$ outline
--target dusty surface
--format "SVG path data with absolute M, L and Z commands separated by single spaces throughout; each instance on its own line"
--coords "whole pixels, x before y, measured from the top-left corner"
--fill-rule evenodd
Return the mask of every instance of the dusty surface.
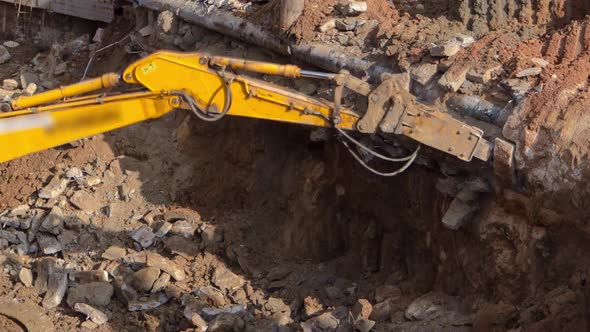
M 503 111 L 485 124 L 487 137 L 504 137 L 516 143 L 517 184 L 503 185 L 481 164 L 451 169 L 445 161 L 424 159 L 400 177 L 385 179 L 367 174 L 335 140 L 310 141 L 310 128 L 234 118 L 210 125 L 180 113 L 25 157 L 0 165 L 1 255 L 0 296 L 17 299 L 47 313 L 58 331 L 95 329 L 99 331 L 160 331 L 198 329 L 201 315 L 212 330 L 285 331 L 306 330 L 413 331 L 448 330 L 505 331 L 588 330 L 589 243 L 585 207 L 589 196 L 584 179 L 588 176 L 586 125 L 588 62 L 588 20 L 570 21 L 582 17 L 586 10 L 581 1 L 537 1 L 534 6 L 511 0 L 501 9 L 498 1 L 463 1 L 458 5 L 443 1 L 395 1 L 395 7 L 378 0 L 368 1 L 369 11 L 358 16 L 367 22 L 351 31 L 318 32 L 317 27 L 335 16 L 332 2 L 311 2 L 291 32 L 295 38 L 334 45 L 353 55 L 382 60 L 397 69 L 408 71 L 413 80 L 411 90 L 426 102 L 442 106 L 452 96 L 475 96 L 491 102 Z M 0 67 L 3 78 L 15 78 L 42 66 L 40 88 L 79 80 L 88 58 L 96 25 L 74 20 L 60 26 L 51 23 L 29 44 L 23 36 L 11 35 L 24 45 L 10 50 L 14 58 Z M 92 75 L 121 68 L 138 57 L 139 52 L 165 47 L 265 60 L 286 61 L 227 38 L 179 22 L 169 33 L 157 29 L 153 35 L 100 54 L 91 71 Z M 47 257 L 57 265 L 54 273 L 69 273 L 66 293 L 57 306 L 47 306 L 49 297 L 38 283 Z M 453 232 L 440 222 L 457 200 L 476 194 L 476 199 L 469 198 L 476 211 L 465 226 Z M 461 32 L 478 38 L 449 57 L 432 56 L 430 43 L 441 44 Z M 96 283 L 74 277 L 77 271 L 107 271 L 100 287 L 115 288 L 112 296 L 79 290 Z M 21 225 L 35 215 L 45 215 L 58 206 L 63 212 L 62 224 L 37 230 Z M 122 39 L 133 27 L 129 8 L 106 32 L 102 45 Z M 108 316 L 108 322 L 96 327 L 73 309 L 76 301 L 90 303 Z M 476 70 L 463 77 L 458 91 L 449 92 L 438 84 L 440 77 L 466 66 Z M 143 248 L 132 236 L 137 229 L 157 232 L 166 220 L 174 229 Z M 39 198 L 55 177 L 64 178 L 66 188 L 51 199 Z M 55 237 L 62 249 L 46 255 L 38 245 L 43 236 Z M 325 86 L 296 82 L 295 88 L 323 95 Z M 134 310 L 138 301 L 160 300 L 155 309 Z M 522 94 L 502 87 L 510 83 L 528 86 Z M 0 318 L 0 329 L 19 330 L 12 321 Z M 147 255 L 160 254 L 168 263 L 155 266 Z M 26 286 L 21 273 L 33 271 L 33 286 Z M 52 48 L 47 36 L 57 36 L 63 48 Z M 67 62 L 67 71 L 57 75 L 53 66 Z M 81 49 L 73 47 L 84 33 L 90 33 Z M 436 66 L 434 72 L 415 70 L 422 64 Z M 17 217 L 12 209 L 25 205 L 29 208 Z M 137 296 L 124 296 L 125 286 L 136 290 Z M 538 74 L 518 77 L 520 72 L 531 68 Z M 82 175 L 66 178 L 76 167 Z M 215 308 L 235 313 L 210 314 Z M 547 61 L 540 70 L 537 57 Z

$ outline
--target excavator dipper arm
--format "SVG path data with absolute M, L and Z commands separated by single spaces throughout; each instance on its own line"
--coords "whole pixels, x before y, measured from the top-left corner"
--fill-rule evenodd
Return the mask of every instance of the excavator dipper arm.
M 415 101 L 397 90 L 395 80 L 387 76 L 377 89 L 343 72 L 339 74 L 305 71 L 294 65 L 281 65 L 220 57 L 210 57 L 202 54 L 160 51 L 133 63 L 120 74 L 109 73 L 101 77 L 27 97 L 20 97 L 11 103 L 11 112 L 0 113 L 0 163 L 28 154 L 64 144 L 72 141 L 162 116 L 176 109 L 189 109 L 206 121 L 215 121 L 226 114 L 315 126 L 334 127 L 344 133 L 348 131 L 375 132 L 379 123 L 382 131 L 405 135 L 425 144 L 468 161 L 473 157 L 488 160 L 490 144 L 482 138 L 481 130 L 467 125 L 441 112 L 415 107 Z M 331 80 L 337 84 L 334 103 L 317 99 L 262 81 L 235 74 L 233 69 L 296 78 L 303 76 Z M 351 89 L 369 98 L 369 108 L 363 115 L 339 105 L 343 87 Z M 97 91 L 119 87 L 121 78 L 126 84 L 142 88 L 140 92 L 96 94 Z M 383 99 L 391 100 L 394 107 L 386 107 Z

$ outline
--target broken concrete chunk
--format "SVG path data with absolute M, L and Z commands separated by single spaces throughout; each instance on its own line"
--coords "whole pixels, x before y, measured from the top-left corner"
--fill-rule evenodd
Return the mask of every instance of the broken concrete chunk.
M 132 280 L 132 285 L 137 289 L 141 291 L 148 292 L 151 290 L 155 282 L 158 278 L 160 274 L 160 269 L 152 267 L 148 267 L 140 270 L 134 273 L 132 277 L 133 281 Z
M 350 1 L 345 3 L 338 6 L 337 7 L 338 11 L 343 15 L 348 16 L 357 16 L 367 11 L 367 2 L 363 1 Z
M 524 69 L 515 74 L 517 78 L 522 78 L 526 77 L 535 76 L 539 75 L 542 71 L 542 68 L 538 67 L 534 67 L 530 68 Z
M 511 94 L 517 101 L 523 98 L 526 94 L 532 87 L 530 83 L 525 80 L 517 79 L 508 79 L 504 81 L 503 80 L 502 84 Z
M 336 20 L 334 19 L 329 19 L 329 20 L 319 27 L 319 31 L 324 33 L 335 28 L 336 26 Z
M 246 305 L 234 305 L 228 307 L 222 308 L 204 307 L 201 311 L 201 315 L 207 320 L 211 320 L 218 316 L 222 314 L 240 314 L 244 313 L 246 309 Z
M 107 282 L 90 282 L 92 283 L 79 284 L 69 288 L 68 293 L 67 302 L 70 307 L 77 303 L 84 303 L 99 306 L 105 306 L 109 304 L 114 291 L 113 286 Z
M 123 257 L 127 254 L 127 250 L 126 249 L 119 246 L 113 245 L 108 248 L 101 256 L 103 258 L 109 260 L 115 260 L 119 259 Z
M 350 31 L 354 30 L 357 26 L 358 23 L 356 18 L 347 18 L 345 19 L 337 19 L 335 22 L 335 26 L 338 30 L 343 31 Z
M 432 56 L 437 57 L 450 57 L 458 53 L 462 46 L 462 43 L 456 39 L 452 39 L 452 40 L 441 43 L 442 44 L 432 46 L 429 51 Z
M 459 198 L 455 198 L 451 203 L 448 209 L 442 219 L 443 224 L 447 227 L 453 230 L 457 230 L 470 220 L 473 215 L 479 208 L 476 204 L 472 203 L 467 203 Z
M 93 282 L 109 282 L 108 272 L 104 270 L 91 270 L 89 271 L 79 271 L 71 272 L 69 275 L 70 280 L 81 284 Z
M 75 311 L 86 315 L 86 319 L 90 319 L 93 322 L 98 325 L 102 325 L 106 323 L 108 319 L 107 315 L 101 311 L 87 304 L 83 303 L 77 303 L 73 306 Z
M 130 237 L 144 248 L 146 248 L 150 246 L 154 243 L 155 235 L 149 227 L 144 225 L 129 234 Z
M 3 89 L 11 91 L 16 89 L 19 87 L 19 83 L 16 80 L 12 79 L 6 79 L 4 80 L 3 81 Z
M 24 90 L 24 92 L 23 94 L 27 96 L 31 96 L 33 95 L 37 92 L 38 86 L 36 83 L 29 83 Z
M 54 206 L 49 213 L 45 218 L 40 226 L 40 230 L 56 235 L 58 235 L 61 231 L 63 229 L 64 217 L 62 210 L 58 206 Z
M 438 84 L 444 88 L 450 91 L 455 92 L 459 90 L 466 79 L 466 75 L 470 68 L 470 66 L 466 64 L 454 63 L 444 75 L 439 79 Z
M 36 237 L 39 245 L 43 253 L 47 255 L 54 254 L 61 251 L 63 249 L 61 244 L 54 235 L 49 234 L 45 233 L 37 233 Z
M 410 75 L 413 80 L 423 85 L 427 85 L 432 79 L 436 75 L 438 68 L 436 64 L 428 63 L 423 63 L 419 64 L 415 64 L 410 67 Z
M 151 291 L 153 293 L 160 292 L 158 291 L 163 291 L 168 284 L 169 284 L 171 277 L 168 273 L 162 272 L 158 278 L 153 284 Z
M 158 307 L 168 302 L 169 298 L 163 293 L 156 293 L 151 295 L 148 297 L 144 297 L 134 300 L 130 301 L 128 304 L 128 311 L 141 311 L 150 310 Z
M 7 62 L 11 59 L 11 55 L 8 50 L 4 45 L 0 45 L 0 64 L 6 63 Z
M 31 270 L 27 268 L 21 268 L 21 270 L 19 272 L 19 279 L 23 284 L 26 287 L 31 287 L 33 284 L 33 274 Z
M 52 321 L 47 315 L 45 315 L 43 310 L 37 305 L 29 303 L 21 303 L 14 299 L 9 299 L 5 298 L 0 300 L 0 314 L 19 322 L 28 332 L 51 332 L 55 331 Z
M 49 275 L 48 282 L 47 291 L 42 302 L 42 304 L 45 309 L 49 309 L 57 307 L 61 302 L 65 295 L 67 287 L 67 274 L 62 272 L 54 272 Z
M 103 205 L 98 199 L 88 192 L 83 190 L 79 190 L 70 197 L 70 201 L 74 206 L 83 211 L 87 214 L 91 214 L 96 213 L 101 209 Z
M 470 69 L 467 74 L 467 79 L 472 82 L 484 84 L 488 82 L 492 79 L 494 73 L 498 72 L 502 67 L 502 65 L 498 63 L 494 63 L 484 66 L 478 66 Z
M 211 279 L 213 283 L 222 290 L 227 292 L 227 291 L 235 289 L 244 286 L 245 280 L 227 268 L 223 266 L 218 266 L 215 270 Z
M 83 177 L 83 174 L 81 170 L 77 167 L 71 167 L 66 173 L 66 178 L 71 179 L 78 179 Z
M 57 197 L 63 193 L 67 186 L 67 180 L 63 179 L 58 175 L 55 175 L 45 187 L 39 192 L 38 197 L 46 199 L 52 199 Z
M 185 276 L 184 270 L 180 269 L 175 263 L 156 253 L 150 252 L 147 256 L 147 265 L 151 267 L 155 267 L 171 275 L 175 280 L 180 281 L 184 280 Z

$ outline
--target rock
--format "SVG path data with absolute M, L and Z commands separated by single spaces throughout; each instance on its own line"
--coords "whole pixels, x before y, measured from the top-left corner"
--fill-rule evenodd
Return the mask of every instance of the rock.
M 531 62 L 536 65 L 542 68 L 544 68 L 550 64 L 549 62 L 541 58 L 531 58 Z
M 442 77 L 439 79 L 438 84 L 444 88 L 450 91 L 455 92 L 459 90 L 466 79 L 466 75 L 470 68 L 468 64 L 455 63 L 450 67 L 448 71 L 444 73 Z
M 86 315 L 86 319 L 90 319 L 93 322 L 99 326 L 105 324 L 108 320 L 108 316 L 101 311 L 87 304 L 83 303 L 77 303 L 73 306 L 75 311 Z
M 57 197 L 63 193 L 67 186 L 67 180 L 61 179 L 59 175 L 54 175 L 50 181 L 37 195 L 41 198 L 48 199 L 52 199 Z
M 95 43 L 101 43 L 103 40 L 105 32 L 105 29 L 101 28 L 98 28 L 96 31 L 94 36 L 92 40 Z
M 170 275 L 164 272 L 162 272 L 158 278 L 154 283 L 152 287 L 151 292 L 153 293 L 164 290 L 168 285 L 170 281 L 171 277 Z
M 171 34 L 175 33 L 178 28 L 178 20 L 177 20 L 175 15 L 171 11 L 167 11 L 167 10 L 160 13 L 157 19 L 157 25 L 159 29 L 165 33 L 169 33 Z
M 349 39 L 348 35 L 342 34 L 340 34 L 336 36 L 336 41 L 340 44 L 344 46 L 346 46 L 349 40 Z
M 99 212 L 103 205 L 99 200 L 88 192 L 83 190 L 79 190 L 74 193 L 70 198 L 70 202 L 76 207 L 84 212 L 89 215 L 95 213 Z
M 21 87 L 27 87 L 30 83 L 34 83 L 36 84 L 40 83 L 40 79 L 39 76 L 33 73 L 27 72 L 24 73 L 20 75 Z
M 161 238 L 165 236 L 173 228 L 173 224 L 164 221 L 163 223 L 162 221 L 155 233 L 155 236 Z
M 148 267 L 138 271 L 133 274 L 133 280 L 132 285 L 137 289 L 145 292 L 149 292 L 152 288 L 155 282 L 158 278 L 160 274 L 160 269 L 152 267 Z
M 37 91 L 38 87 L 36 83 L 29 83 L 24 90 L 24 95 L 29 96 L 30 96 L 34 95 Z
M 357 16 L 367 11 L 367 2 L 363 1 L 351 1 L 349 2 L 348 2 L 343 5 L 338 6 L 338 10 L 342 15 L 349 16 Z
M 82 322 L 80 325 L 83 329 L 92 330 L 97 328 L 98 326 L 97 324 L 89 320 Z
M 459 34 L 455 36 L 455 39 L 460 43 L 463 48 L 467 47 L 475 42 L 475 40 L 472 36 L 461 34 Z
M 308 318 L 312 317 L 320 313 L 324 310 L 324 308 L 321 302 L 316 297 L 310 296 L 308 296 L 304 298 L 303 303 L 303 312 L 305 317 Z
M 201 226 L 201 231 L 202 243 L 204 247 L 208 247 L 214 245 L 214 244 L 223 242 L 224 238 L 223 231 L 221 228 L 214 225 L 209 225 L 205 224 Z
M 14 230 L 9 231 L 0 229 L 0 238 L 2 238 L 13 244 L 19 244 L 20 242 L 20 241 L 14 232 Z
M 514 155 L 516 148 L 515 144 L 498 137 L 494 140 L 494 155 L 493 164 L 494 172 L 498 178 L 507 183 L 511 184 L 515 182 L 515 174 Z
M 48 283 L 49 275 L 53 273 L 55 269 L 56 265 L 56 259 L 50 257 L 42 258 L 36 262 L 36 272 L 37 276 L 34 285 L 36 293 L 40 295 L 46 292 Z
M 118 187 L 118 191 L 120 199 L 125 202 L 130 202 L 131 200 L 131 196 L 132 190 L 127 183 L 123 183 Z
M 304 332 L 310 332 L 317 331 L 317 329 L 324 330 L 334 330 L 339 327 L 340 320 L 334 316 L 332 312 L 328 312 L 307 320 L 301 323 L 300 325 L 303 331 Z
M 476 83 L 485 84 L 489 82 L 492 78 L 494 74 L 502 69 L 502 64 L 494 62 L 486 65 L 479 65 L 470 69 L 467 74 L 466 78 L 470 81 Z
M 329 19 L 329 20 L 319 27 L 319 31 L 323 33 L 324 33 L 335 28 L 336 26 L 336 20 L 334 19 Z
M 384 285 L 377 287 L 375 291 L 375 301 L 378 303 L 382 302 L 389 299 L 393 299 L 396 300 L 400 298 L 402 294 L 400 288 L 396 286 L 390 285 Z
M 423 85 L 427 85 L 433 78 L 436 74 L 438 70 L 437 64 L 427 63 L 421 63 L 419 64 L 415 64 L 410 67 L 410 75 L 413 80 Z
M 181 236 L 176 235 L 172 235 L 165 239 L 164 244 L 166 249 L 171 253 L 175 255 L 179 255 L 187 259 L 193 259 L 200 251 L 198 243 L 196 241 L 187 239 Z
M 63 250 L 62 246 L 55 236 L 49 234 L 43 233 L 37 233 L 36 237 L 39 245 L 43 253 L 47 255 L 54 254 Z
M 373 308 L 372 312 L 370 316 L 370 319 L 375 321 L 378 322 L 382 322 L 390 319 L 392 312 L 391 300 L 387 300 L 376 304 Z
M 61 302 L 66 293 L 67 285 L 67 274 L 62 272 L 54 272 L 49 275 L 47 287 L 47 291 L 42 302 L 43 308 L 48 309 L 54 308 L 58 306 Z
M 65 62 L 61 62 L 56 66 L 54 70 L 54 74 L 58 76 L 61 75 L 63 75 L 67 70 L 67 63 Z
M 21 45 L 17 42 L 13 41 L 6 41 L 2 44 L 6 47 L 9 48 L 15 48 Z
M 245 330 L 245 323 L 238 315 L 229 313 L 222 313 L 216 317 L 210 322 L 209 327 L 207 331 L 214 332 L 227 332 L 231 331 L 238 332 Z
M 21 268 L 21 270 L 19 272 L 19 279 L 23 284 L 26 287 L 31 287 L 33 284 L 33 274 L 31 270 L 27 268 Z
M 68 291 L 67 304 L 72 306 L 76 303 L 84 303 L 99 306 L 105 306 L 109 304 L 114 291 L 113 286 L 107 282 L 90 282 L 92 283 L 81 284 L 71 287 Z
M 214 305 L 218 307 L 221 307 L 225 305 L 225 301 L 224 294 L 219 290 L 211 286 L 206 286 L 202 287 L 199 287 L 195 292 L 196 296 L 203 299 L 208 300 Z
M 115 245 L 108 247 L 106 251 L 100 256 L 103 258 L 109 260 L 115 260 L 119 259 L 123 257 L 127 254 L 127 250 L 126 249 L 116 245 Z
M 354 322 L 354 327 L 355 331 L 364 332 L 369 332 L 375 326 L 376 322 L 368 319 L 362 318 L 360 318 Z
M 462 200 L 458 198 L 454 198 L 449 206 L 442 219 L 443 224 L 450 229 L 456 230 L 460 228 L 470 220 L 473 215 L 480 207 L 472 203 L 467 203 Z
M 368 300 L 364 299 L 359 299 L 353 306 L 351 310 L 351 313 L 354 320 L 363 319 L 367 319 L 371 316 L 372 310 L 372 306 L 370 302 Z
M 443 308 L 440 304 L 441 302 L 437 295 L 434 293 L 428 293 L 416 299 L 409 305 L 404 314 L 407 319 L 412 320 L 419 320 L 432 319 L 438 316 L 442 312 Z
M 0 45 L 0 64 L 2 64 L 8 62 L 11 58 L 11 56 L 8 50 L 4 45 Z
M 215 270 L 212 276 L 212 283 L 214 284 L 222 290 L 227 292 L 227 291 L 242 287 L 244 284 L 245 280 L 231 271 L 227 268 L 223 266 L 218 266 Z
M 181 269 L 173 262 L 156 253 L 150 252 L 147 256 L 147 265 L 151 267 L 155 267 L 171 275 L 175 280 L 180 281 L 184 280 L 185 276 L 184 270 Z
M 77 271 L 69 273 L 69 279 L 77 283 L 83 284 L 93 282 L 109 282 L 108 272 L 104 270 L 91 270 L 89 271 Z
M 75 179 L 75 180 L 79 179 L 83 177 L 83 174 L 81 170 L 77 167 L 71 167 L 66 173 L 66 178 L 71 179 Z
M 45 218 L 40 226 L 40 230 L 56 235 L 57 235 L 63 230 L 64 216 L 62 210 L 58 206 L 54 206 L 49 213 Z
M 175 222 L 174 223 L 169 231 L 173 234 L 178 235 L 188 239 L 193 237 L 196 229 L 196 225 L 193 224 L 186 220 L 179 220 Z
M 530 83 L 525 80 L 517 79 L 508 79 L 502 82 L 502 86 L 506 88 L 517 101 L 523 98 L 526 94 L 532 87 Z
M 348 18 L 344 19 L 337 19 L 335 22 L 335 28 L 341 31 L 351 31 L 355 29 L 357 25 L 357 19 L 353 18 Z
M 3 89 L 12 91 L 13 90 L 17 89 L 19 87 L 19 83 L 16 80 L 12 79 L 7 79 L 3 80 Z
M 128 304 L 128 311 L 141 311 L 150 310 L 158 307 L 168 302 L 169 298 L 163 293 L 156 293 L 151 295 L 148 297 L 144 297 L 134 300 L 130 301 Z
M 97 185 L 101 183 L 102 181 L 100 177 L 96 176 L 89 176 L 79 181 L 79 183 L 83 186 L 88 187 L 92 187 Z
M 149 227 L 144 225 L 134 231 L 132 231 L 129 235 L 132 239 L 138 243 L 144 248 L 146 248 L 150 246 L 154 243 L 155 235 Z
M 246 310 L 246 305 L 234 305 L 227 307 L 223 308 L 219 308 L 207 307 L 202 308 L 201 313 L 202 317 L 207 320 L 211 320 L 218 316 L 222 314 L 234 314 L 238 315 L 243 314 Z
M 272 313 L 283 312 L 290 312 L 290 307 L 281 299 L 273 297 L 270 297 L 266 303 L 264 304 L 264 308 L 268 310 Z
M 432 56 L 437 57 L 450 57 L 458 53 L 461 48 L 462 43 L 456 39 L 452 39 L 452 40 L 445 42 L 441 44 L 432 46 L 429 51 Z
M 534 67 L 530 68 L 524 69 L 515 74 L 517 78 L 522 78 L 526 77 L 535 76 L 539 75 L 542 71 L 542 68 L 538 67 Z
M 6 297 L 0 300 L 0 313 L 4 321 L 8 317 L 19 324 L 19 326 L 13 329 L 12 324 L 6 325 L 3 322 L 3 331 L 21 331 L 36 332 L 55 331 L 55 328 L 50 318 L 43 312 L 42 308 L 30 301 L 21 304 L 17 299 L 6 298 Z

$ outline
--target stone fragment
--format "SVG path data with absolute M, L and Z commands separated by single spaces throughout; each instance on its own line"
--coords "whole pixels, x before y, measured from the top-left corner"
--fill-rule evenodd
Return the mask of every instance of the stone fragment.
M 375 321 L 363 318 L 359 319 L 354 322 L 354 329 L 355 331 L 364 332 L 368 332 L 372 330 L 376 323 Z
M 46 257 L 41 259 L 37 261 L 36 266 L 36 274 L 37 276 L 34 283 L 35 291 L 40 295 L 46 292 L 48 283 L 49 275 L 53 273 L 55 269 L 56 265 L 56 260 L 50 257 Z
M 413 80 L 423 85 L 427 85 L 433 78 L 436 74 L 438 70 L 437 64 L 427 63 L 421 63 L 419 64 L 415 64 L 410 67 L 410 75 Z
M 113 286 L 107 282 L 92 282 L 84 284 L 79 284 L 69 288 L 68 293 L 67 302 L 70 307 L 77 303 L 84 303 L 99 306 L 105 306 L 109 304 L 114 291 Z
M 457 230 L 467 223 L 479 207 L 474 204 L 465 202 L 459 198 L 455 198 L 449 206 L 442 219 L 443 224 L 447 227 L 453 230 Z
M 40 248 L 44 254 L 48 255 L 53 254 L 59 252 L 63 249 L 61 244 L 54 235 L 43 233 L 37 233 L 36 237 Z
M 193 312 L 190 317 L 187 317 L 195 327 L 198 331 L 202 331 L 203 332 L 207 331 L 208 327 L 208 325 L 206 321 L 197 313 Z
M 343 15 L 350 16 L 357 16 L 367 11 L 367 2 L 365 1 L 351 1 L 344 4 L 345 5 L 339 7 L 338 9 Z
M 48 199 L 52 199 L 57 197 L 63 193 L 67 186 L 67 180 L 61 179 L 59 175 L 54 175 L 50 181 L 37 195 L 41 198 Z
M 67 70 L 67 64 L 66 62 L 62 62 L 55 66 L 54 73 L 55 75 L 60 76 L 58 75 L 63 75 Z
M 93 330 L 97 328 L 98 326 L 98 325 L 90 320 L 89 320 L 82 322 L 80 325 L 80 327 L 86 330 Z
M 36 84 L 40 83 L 40 79 L 39 76 L 34 73 L 28 72 L 24 72 L 24 73 L 20 75 L 21 87 L 27 87 L 30 83 L 34 83 Z
M 264 308 L 268 310 L 272 313 L 281 312 L 290 312 L 290 307 L 281 299 L 273 297 L 270 297 L 266 303 L 264 304 Z
M 160 291 L 163 291 L 168 285 L 170 281 L 171 277 L 168 273 L 162 272 L 158 278 L 153 284 L 151 291 L 153 293 Z
M 95 43 L 101 43 L 103 40 L 105 32 L 105 29 L 101 28 L 98 28 L 96 31 L 92 40 Z
M 414 300 L 408 307 L 404 313 L 405 317 L 410 320 L 420 320 L 431 319 L 439 315 L 443 308 L 440 304 L 434 293 L 428 293 Z
M 175 263 L 156 253 L 150 252 L 147 256 L 147 265 L 151 267 L 155 267 L 171 275 L 175 280 L 180 281 L 184 280 L 185 276 L 185 272 L 175 264 Z
M 236 331 L 236 332 L 245 330 L 245 323 L 238 315 L 229 313 L 223 313 L 214 318 L 210 323 L 207 331 L 214 332 Z
M 64 297 L 66 292 L 67 286 L 67 273 L 59 272 L 55 271 L 49 275 L 47 287 L 47 291 L 42 302 L 43 308 L 48 309 L 55 308 L 60 304 Z
M 544 68 L 550 64 L 548 61 L 541 58 L 537 58 L 533 57 L 535 58 L 531 58 L 531 62 L 536 65 L 542 68 Z
M 101 311 L 87 304 L 83 303 L 77 303 L 73 306 L 75 311 L 86 315 L 86 319 L 89 319 L 97 325 L 101 325 L 105 324 L 108 320 L 108 316 Z
M 526 94 L 532 87 L 530 83 L 525 80 L 517 79 L 508 79 L 504 81 L 503 80 L 502 84 L 511 94 L 517 101 L 522 99 Z
M 26 287 L 31 287 L 33 284 L 33 274 L 31 270 L 27 268 L 21 268 L 21 270 L 19 272 L 19 279 L 23 284 Z
M 475 42 L 475 39 L 471 36 L 463 34 L 457 34 L 455 37 L 456 40 L 461 43 L 461 47 L 463 47 L 463 48 L 467 47 Z
M 70 197 L 70 201 L 73 205 L 87 214 L 91 214 L 99 212 L 103 205 L 98 199 L 88 192 L 83 190 L 79 190 Z
M 201 226 L 201 231 L 202 243 L 204 247 L 208 247 L 213 245 L 217 243 L 223 242 L 224 238 L 223 231 L 219 226 L 205 224 Z
M 334 19 L 329 19 L 329 20 L 319 27 L 319 31 L 323 33 L 324 33 L 335 28 L 336 26 L 336 20 Z
M 38 86 L 36 83 L 29 83 L 24 90 L 23 94 L 26 96 L 31 96 L 35 94 L 37 92 Z
M 246 305 L 235 305 L 227 307 L 221 308 L 206 307 L 202 308 L 201 313 L 202 317 L 206 319 L 207 320 L 211 320 L 218 316 L 222 314 L 239 314 L 237 315 L 244 313 L 246 309 Z
M 2 44 L 6 47 L 9 48 L 15 48 L 21 45 L 17 42 L 13 41 L 6 41 Z
M 133 274 L 133 280 L 132 285 L 137 289 L 141 291 L 147 292 L 151 290 L 155 282 L 158 278 L 160 274 L 160 269 L 152 267 L 148 267 L 138 271 Z
M 311 332 L 319 330 L 317 329 L 324 330 L 336 330 L 340 324 L 340 320 L 333 315 L 332 312 L 327 312 L 325 313 L 307 320 L 304 322 L 300 323 L 301 329 L 302 327 L 303 332 Z
M 155 235 L 149 227 L 144 225 L 128 234 L 135 241 L 140 244 L 143 248 L 147 248 L 153 244 L 155 239 Z
M 148 297 L 144 297 L 133 300 L 128 303 L 128 311 L 141 311 L 150 310 L 158 307 L 168 302 L 169 298 L 163 293 L 154 293 Z
M 222 290 L 227 292 L 227 291 L 242 287 L 244 284 L 245 280 L 224 266 L 218 266 L 215 270 L 212 276 L 212 282 L 218 287 Z
M 66 178 L 71 179 L 79 179 L 83 177 L 83 174 L 81 170 L 77 167 L 71 167 L 66 173 Z
M 309 318 L 314 316 L 320 313 L 325 309 L 320 301 L 320 300 L 315 297 L 311 296 L 308 296 L 304 298 L 303 305 L 303 312 L 305 316 L 305 317 Z
M 56 235 L 58 235 L 61 231 L 63 229 L 64 217 L 62 210 L 58 206 L 54 206 L 49 213 L 45 218 L 40 226 L 40 230 Z
M 540 74 L 542 72 L 542 68 L 538 67 L 533 67 L 525 69 L 524 69 L 518 72 L 515 76 L 518 78 L 523 78 L 532 76 L 536 76 Z
M 165 222 L 161 222 L 161 223 L 157 229 L 156 233 L 155 231 L 155 236 L 161 238 L 165 236 L 173 228 L 173 224 L 163 221 Z
M 109 282 L 108 272 L 104 270 L 91 270 L 89 271 L 77 271 L 69 273 L 69 279 L 77 283 L 83 284 L 93 282 Z
M 495 73 L 502 69 L 502 65 L 496 62 L 484 65 L 479 65 L 470 69 L 467 74 L 467 79 L 472 82 L 484 84 L 489 82 L 492 78 Z
M 16 80 L 12 79 L 4 79 L 3 82 L 3 89 L 11 91 L 17 89 L 19 86 L 19 84 Z
M 151 35 L 154 33 L 154 29 L 153 29 L 152 25 L 148 25 L 142 28 L 138 31 L 142 37 L 146 37 Z
M 371 304 L 368 300 L 364 299 L 358 299 L 353 306 L 351 310 L 351 313 L 354 320 L 363 319 L 367 319 L 371 316 L 372 310 L 373 309 Z
M 217 307 L 221 307 L 225 305 L 225 301 L 224 294 L 219 290 L 211 286 L 204 286 L 198 288 L 195 292 L 196 296 L 211 303 Z
M 158 15 L 157 22 L 157 24 L 158 28 L 162 31 L 166 33 L 176 33 L 176 31 L 178 27 L 178 21 L 175 16 L 173 12 L 167 10 L 162 12 Z
M 11 55 L 8 50 L 4 45 L 0 45 L 0 64 L 6 63 L 7 62 L 11 59 Z
M 379 322 L 385 321 L 389 319 L 392 313 L 392 309 L 391 302 L 390 300 L 385 300 L 385 301 L 378 303 L 377 304 L 373 306 L 373 309 L 370 316 L 370 319 Z
M 358 23 L 357 24 L 357 19 L 353 18 L 347 18 L 343 19 L 339 19 L 335 20 L 335 28 L 341 31 L 351 31 L 355 29 Z
M 123 257 L 127 254 L 127 250 L 126 249 L 116 245 L 115 245 L 108 247 L 106 251 L 100 256 L 103 258 L 109 260 L 115 260 L 119 259 Z
M 432 56 L 437 57 L 450 57 L 458 53 L 461 48 L 462 43 L 456 39 L 451 40 L 446 42 L 440 43 L 442 44 L 432 46 L 429 51 Z
M 465 81 L 467 73 L 471 67 L 469 65 L 460 63 L 455 63 L 450 67 L 448 71 L 444 73 L 442 77 L 439 79 L 438 84 L 444 88 L 450 91 L 455 92 L 459 90 Z
M 197 226 L 193 224 L 186 220 L 179 220 L 175 222 L 174 223 L 169 231 L 173 234 L 182 236 L 186 238 L 191 238 L 195 235 L 194 234 L 196 227 Z
M 80 181 L 80 184 L 83 186 L 88 187 L 92 187 L 97 185 L 101 183 L 102 181 L 100 177 L 96 176 L 88 176 Z

